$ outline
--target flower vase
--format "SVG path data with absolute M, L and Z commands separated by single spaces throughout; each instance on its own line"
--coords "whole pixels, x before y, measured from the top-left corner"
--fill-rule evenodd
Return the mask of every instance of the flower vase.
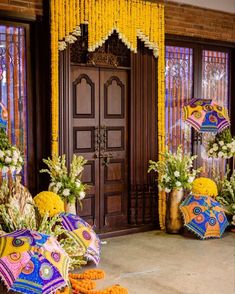
M 178 188 L 180 189 L 174 189 L 168 194 L 166 210 L 166 231 L 167 233 L 176 234 L 180 232 L 183 226 L 183 222 L 179 206 L 181 204 L 184 195 L 183 188 Z
M 65 212 L 73 214 L 77 215 L 76 214 L 76 204 L 75 200 L 74 202 L 69 202 L 65 201 Z

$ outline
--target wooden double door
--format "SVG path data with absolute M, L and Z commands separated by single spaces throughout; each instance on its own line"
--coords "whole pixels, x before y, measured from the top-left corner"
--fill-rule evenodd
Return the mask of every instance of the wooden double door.
M 97 68 L 93 67 L 84 67 L 72 65 L 70 70 L 71 84 L 70 107 L 71 126 L 70 129 L 70 154 L 83 155 L 88 161 L 85 167 L 82 180 L 90 186 L 89 193 L 83 201 L 83 209 L 78 211 L 81 216 L 100 231 L 112 231 L 127 224 L 128 186 L 128 78 L 128 74 L 127 70 Z

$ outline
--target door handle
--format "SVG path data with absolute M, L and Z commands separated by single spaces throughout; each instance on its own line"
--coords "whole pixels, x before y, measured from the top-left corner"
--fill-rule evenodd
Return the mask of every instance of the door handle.
M 94 158 L 98 158 L 103 159 L 103 165 L 107 166 L 109 163 L 111 158 L 113 158 L 113 155 L 110 153 L 105 153 L 107 142 L 107 132 L 106 127 L 107 126 L 103 125 L 99 127 L 95 127 L 95 134 L 94 138 L 95 144 L 94 142 L 95 148 Z
M 113 157 L 114 156 L 110 153 L 100 152 L 100 157 L 99 155 L 100 159 L 103 159 L 103 165 L 108 166 L 108 165 L 110 162 L 110 161 Z
M 94 158 L 99 158 L 99 152 L 100 146 L 99 148 L 101 139 L 100 136 L 100 129 L 99 127 L 95 127 L 95 131 L 94 142 L 95 140 L 94 144 L 95 146 L 95 151 Z
M 107 126 L 103 125 L 101 126 L 100 127 L 100 149 L 101 151 L 105 151 L 106 150 L 107 136 L 106 127 Z
M 109 224 L 107 216 L 105 216 L 104 221 L 104 223 L 106 227 L 110 225 Z

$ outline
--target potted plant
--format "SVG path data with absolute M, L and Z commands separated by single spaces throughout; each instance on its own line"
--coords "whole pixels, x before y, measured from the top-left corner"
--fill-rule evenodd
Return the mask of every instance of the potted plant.
M 216 199 L 218 201 L 222 204 L 228 217 L 232 226 L 232 230 L 235 231 L 235 171 L 229 176 L 230 171 L 228 168 L 227 171 L 223 179 L 217 178 L 216 179 L 218 190 L 218 195 Z
M 229 159 L 235 155 L 235 139 L 233 138 L 229 129 L 226 129 L 220 133 L 216 134 L 216 135 L 213 139 L 208 142 L 207 151 L 207 153 L 208 157 L 217 158 Z
M 184 194 L 184 190 L 190 190 L 193 182 L 196 176 L 200 171 L 202 169 L 193 169 L 193 161 L 198 156 L 192 156 L 189 154 L 184 154 L 183 150 L 181 145 L 177 148 L 177 152 L 173 153 L 167 149 L 163 155 L 164 160 L 161 160 L 157 162 L 150 160 L 149 163 L 149 168 L 148 172 L 153 171 L 158 172 L 158 184 L 159 190 L 164 190 L 168 195 L 167 199 L 166 222 L 166 231 L 169 233 L 177 233 L 181 230 L 182 226 L 182 222 L 181 215 L 179 210 L 179 206 L 183 199 Z
M 88 186 L 82 183 L 81 179 L 83 170 L 85 165 L 87 161 L 81 156 L 73 155 L 72 161 L 70 165 L 68 170 L 66 163 L 66 155 L 58 156 L 53 155 L 52 158 L 44 159 L 43 161 L 48 167 L 48 169 L 43 169 L 39 172 L 49 173 L 51 180 L 48 190 L 53 192 L 57 194 L 64 200 L 65 206 L 65 211 L 76 214 L 76 199 L 82 208 L 82 200 L 85 197 Z
M 20 173 L 22 169 L 23 162 L 23 158 L 19 149 L 15 146 L 11 145 L 4 130 L 0 128 L 0 169 L 4 176 L 5 175 L 9 172 L 10 172 L 12 176 Z

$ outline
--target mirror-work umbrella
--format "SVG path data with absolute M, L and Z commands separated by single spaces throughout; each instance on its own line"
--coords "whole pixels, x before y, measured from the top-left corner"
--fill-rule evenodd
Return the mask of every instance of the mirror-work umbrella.
M 62 220 L 62 225 L 74 239 L 83 250 L 84 250 L 85 256 L 87 259 L 93 261 L 96 265 L 99 263 L 100 259 L 100 255 L 101 243 L 99 238 L 90 225 L 77 215 L 69 213 L 61 213 L 60 216 Z
M 51 237 L 51 236 L 28 230 L 19 230 L 12 233 L 7 234 L 0 237 L 0 275 L 9 290 L 11 290 L 22 293 L 33 294 L 46 294 L 53 293 L 59 288 L 67 286 L 68 272 L 70 259 L 61 247 L 55 238 Z
M 185 225 L 188 229 L 192 231 L 198 236 L 202 239 L 211 238 L 220 238 L 228 225 L 229 224 L 225 215 L 224 210 L 220 203 L 208 196 L 197 196 L 191 194 L 186 198 L 180 206 L 180 209 L 183 214 Z
M 210 99 L 203 99 L 193 98 L 188 104 L 184 106 L 184 121 L 190 125 L 199 132 L 213 132 L 217 133 L 222 131 L 230 126 L 230 122 L 227 109 L 219 105 Z

